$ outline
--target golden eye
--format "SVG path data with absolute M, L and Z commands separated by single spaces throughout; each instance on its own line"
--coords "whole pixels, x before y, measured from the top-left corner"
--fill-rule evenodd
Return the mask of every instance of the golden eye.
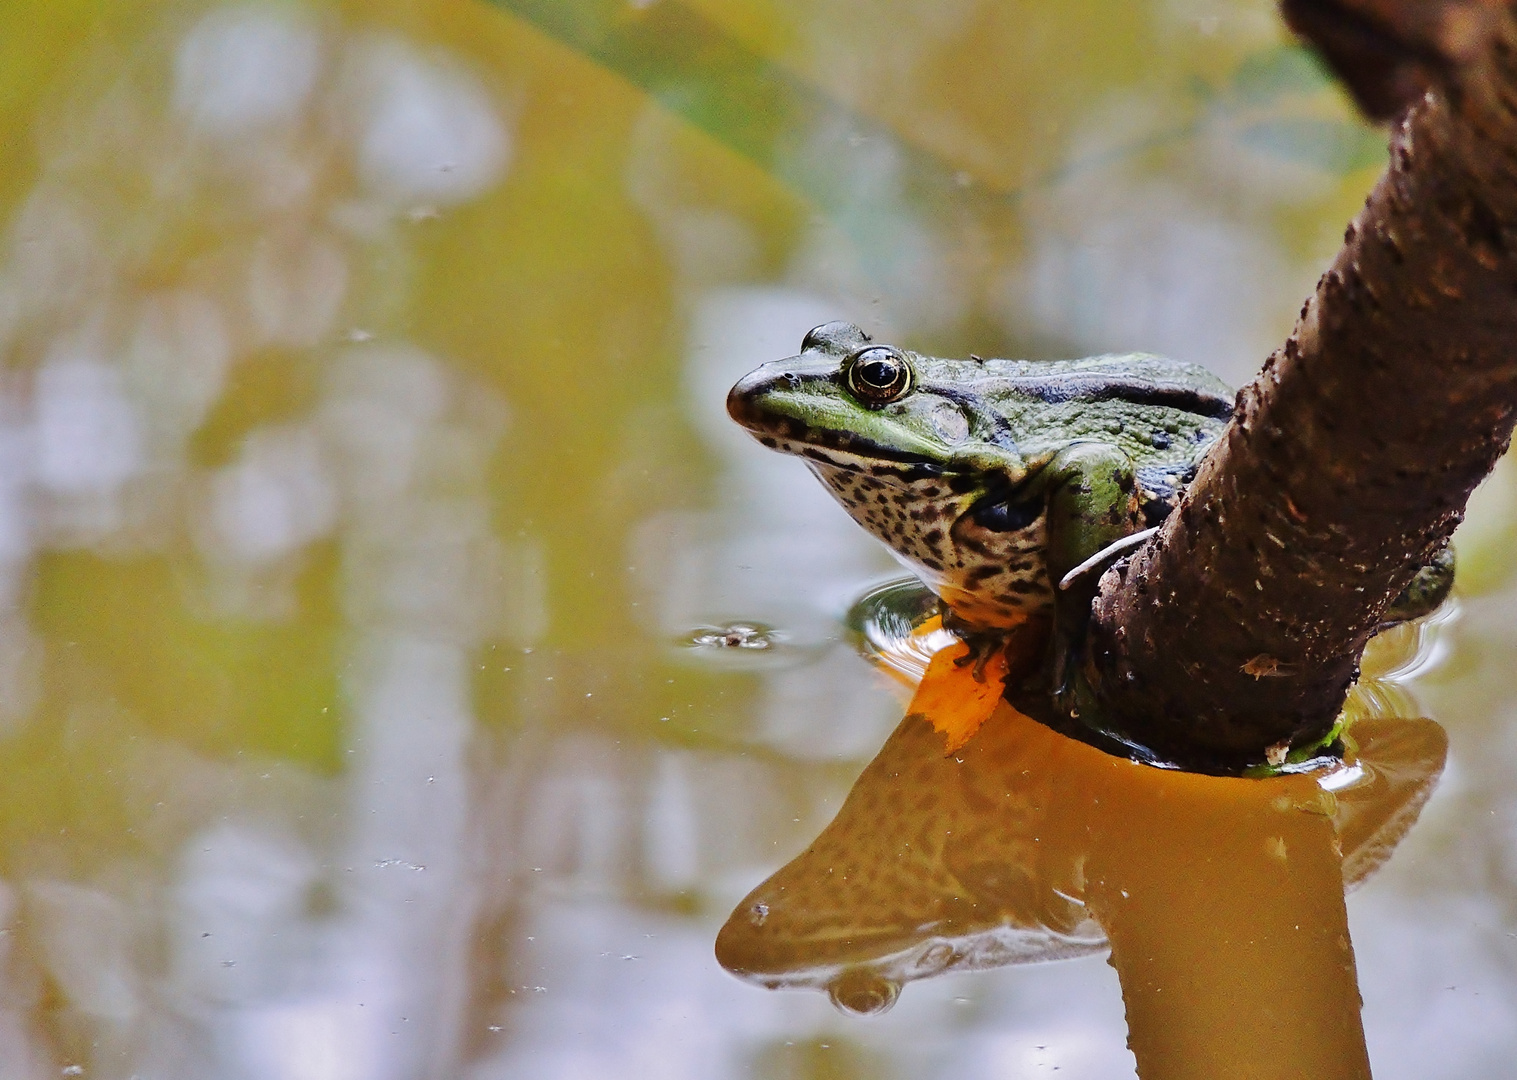
M 867 406 L 877 407 L 898 399 L 910 390 L 913 379 L 913 371 L 907 359 L 898 351 L 887 346 L 871 346 L 854 352 L 847 362 L 846 377 L 849 390 Z

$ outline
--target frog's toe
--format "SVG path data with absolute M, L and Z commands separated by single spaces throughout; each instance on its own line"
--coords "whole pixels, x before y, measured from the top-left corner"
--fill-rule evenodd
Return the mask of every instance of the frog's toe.
M 988 663 L 1005 649 L 1006 641 L 1005 636 L 994 634 L 961 634 L 961 639 L 969 651 L 954 660 L 955 666 L 962 668 L 972 666 L 972 674 L 976 682 L 985 683 L 985 672 Z
M 1431 613 L 1448 597 L 1453 586 L 1455 570 L 1455 557 L 1452 547 L 1445 545 L 1417 573 L 1406 587 L 1389 606 L 1382 617 L 1381 627 L 1388 626 L 1418 618 Z

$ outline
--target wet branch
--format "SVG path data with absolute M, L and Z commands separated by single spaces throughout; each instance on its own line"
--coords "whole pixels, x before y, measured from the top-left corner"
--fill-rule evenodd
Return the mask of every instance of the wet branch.
M 1508 446 L 1517 412 L 1517 20 L 1513 7 L 1484 0 L 1284 0 L 1286 18 L 1315 44 L 1370 112 L 1381 116 L 1416 98 L 1393 134 L 1389 168 L 1346 233 L 1345 245 L 1305 306 L 1294 333 L 1238 398 L 1233 423 L 1212 451 L 1177 512 L 1127 567 L 1107 572 L 1095 603 L 1088 674 L 1107 723 L 1172 760 L 1202 769 L 1231 769 L 1276 757 L 1286 744 L 1309 745 L 1329 732 L 1384 609 L 1458 525 L 1468 496 Z

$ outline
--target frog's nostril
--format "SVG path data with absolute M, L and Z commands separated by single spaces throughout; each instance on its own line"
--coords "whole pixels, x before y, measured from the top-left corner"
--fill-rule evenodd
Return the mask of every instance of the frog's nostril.
M 727 396 L 727 411 L 733 419 L 746 425 L 756 420 L 766 412 L 764 404 L 775 391 L 794 391 L 802 388 L 806 381 L 802 373 L 792 370 L 777 370 L 768 364 L 745 375 L 732 387 Z

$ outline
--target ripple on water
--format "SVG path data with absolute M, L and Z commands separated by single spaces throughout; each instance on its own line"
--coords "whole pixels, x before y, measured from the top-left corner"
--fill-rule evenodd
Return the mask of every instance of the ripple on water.
M 958 639 L 935 619 L 938 603 L 937 597 L 916 577 L 907 577 L 886 582 L 869 590 L 851 606 L 846 620 L 860 650 L 866 658 L 913 684 L 921 679 L 932 656 Z
M 741 670 L 750 670 L 782 666 L 810 656 L 813 650 L 801 647 L 784 631 L 764 623 L 751 620 L 735 620 L 730 622 L 698 625 L 677 637 L 674 641 L 678 654 L 692 661 Z

